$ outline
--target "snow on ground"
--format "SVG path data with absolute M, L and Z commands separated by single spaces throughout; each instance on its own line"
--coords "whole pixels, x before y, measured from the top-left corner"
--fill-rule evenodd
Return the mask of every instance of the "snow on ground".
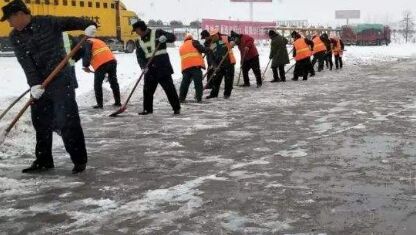
M 33 160 L 34 137 L 28 113 L 24 116 L 0 150 L 0 230 L 9 233 L 48 233 L 113 234 L 278 234 L 282 232 L 289 234 L 368 234 L 380 232 L 390 234 L 414 234 L 415 200 L 414 174 L 416 103 L 412 95 L 416 45 L 393 45 L 389 47 L 347 47 L 344 70 L 320 73 L 308 82 L 277 84 L 266 83 L 262 89 L 250 89 L 235 88 L 231 100 L 214 99 L 204 104 L 188 104 L 183 106 L 183 115 L 173 118 L 165 96 L 159 87 L 155 100 L 155 114 L 150 117 L 140 117 L 136 114 L 141 108 L 141 85 L 128 111 L 122 118 L 110 119 L 105 116 L 113 109 L 107 105 L 104 112 L 91 110 L 94 101 L 92 77 L 77 70 L 80 87 L 77 92 L 90 158 L 90 164 L 87 173 L 73 177 L 69 174 L 71 165 L 58 136 L 54 136 L 54 155 L 57 169 L 44 175 L 22 175 L 19 171 Z M 27 88 L 24 76 L 14 58 L 0 58 L 0 66 L 5 72 L 0 75 L 0 110 L 7 106 L 11 99 Z M 117 54 L 119 80 L 124 98 L 140 72 L 134 54 Z M 176 72 L 174 76 L 177 87 L 180 81 L 178 51 L 171 47 L 169 51 Z M 260 48 L 262 67 L 268 62 L 268 48 Z M 112 104 L 112 98 L 106 83 L 106 104 Z M 15 110 L 0 125 L 0 129 L 11 120 Z M 266 80 L 272 80 L 269 70 Z

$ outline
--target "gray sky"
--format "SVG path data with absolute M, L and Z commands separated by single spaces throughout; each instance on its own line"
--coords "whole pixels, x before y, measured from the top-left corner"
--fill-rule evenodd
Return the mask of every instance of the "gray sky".
M 407 9 L 416 11 L 416 0 L 273 0 L 273 3 L 256 3 L 254 9 L 254 16 L 255 20 L 263 21 L 308 19 L 310 23 L 328 25 L 344 24 L 345 21 L 335 20 L 334 11 L 339 9 L 346 10 L 361 10 L 361 20 L 355 20 L 350 22 L 384 23 L 398 21 L 403 11 Z M 138 13 L 140 17 L 146 20 L 153 19 L 160 19 L 164 21 L 169 21 L 173 19 L 179 19 L 186 23 L 196 19 L 208 18 L 219 19 L 249 20 L 249 6 L 245 3 L 232 3 L 228 0 L 122 0 L 129 8 Z

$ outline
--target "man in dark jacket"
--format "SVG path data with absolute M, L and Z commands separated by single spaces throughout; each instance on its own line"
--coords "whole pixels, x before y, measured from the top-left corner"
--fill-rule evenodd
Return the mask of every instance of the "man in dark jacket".
M 242 34 L 238 34 L 231 30 L 231 37 L 238 46 L 241 56 L 242 65 L 244 82 L 244 87 L 250 87 L 249 71 L 252 69 L 256 78 L 258 88 L 262 86 L 262 81 L 258 51 L 254 43 L 254 38 L 248 35 Z
M 103 109 L 103 94 L 102 85 L 104 81 L 106 75 L 108 75 L 108 79 L 111 88 L 113 92 L 114 102 L 113 106 L 120 107 L 121 105 L 120 91 L 118 82 L 117 77 L 117 62 L 115 57 L 106 43 L 94 37 L 96 32 L 91 32 L 91 36 L 83 46 L 84 51 L 83 62 L 83 70 L 88 73 L 94 73 L 94 88 L 96 99 L 97 105 L 93 106 L 94 109 Z M 93 67 L 94 71 L 89 70 L 91 65 Z
M 230 43 L 229 44 L 228 39 L 225 35 L 221 35 L 218 30 L 212 30 L 210 34 L 210 41 L 211 39 L 210 50 L 212 51 L 213 61 L 213 65 L 216 69 L 219 65 L 218 71 L 213 75 L 212 80 L 212 89 L 210 95 L 205 98 L 208 99 L 217 98 L 219 93 L 220 88 L 223 78 L 225 83 L 224 92 L 224 98 L 229 99 L 231 95 L 233 89 L 234 75 L 234 66 L 235 60 Z M 222 60 L 224 62 L 221 64 Z
M 311 61 L 312 51 L 313 46 L 314 48 L 314 43 L 310 40 L 306 38 L 303 38 L 300 34 L 295 31 L 291 33 L 291 35 L 294 40 L 294 44 L 293 55 L 296 61 L 296 63 L 294 71 L 294 78 L 291 80 L 297 81 L 299 76 L 303 76 L 303 80 L 307 80 L 308 78 L 308 74 L 311 73 L 313 77 L 315 74 Z
M 288 40 L 284 37 L 272 30 L 269 31 L 269 36 L 271 40 L 271 49 L 269 58 L 273 61 L 272 62 L 271 66 L 273 73 L 273 78 L 272 82 L 281 82 L 279 81 L 285 82 L 286 80 L 285 69 L 285 65 L 290 63 L 286 45 L 288 44 Z M 280 72 L 280 77 L 279 79 L 279 74 Z M 278 72 L 279 69 L 279 73 Z
M 74 76 L 68 64 L 45 89 L 40 85 L 66 56 L 62 35 L 63 31 L 82 30 L 92 27 L 96 24 L 92 21 L 71 17 L 31 16 L 30 11 L 21 0 L 14 0 L 2 8 L 4 14 L 1 21 L 7 20 L 13 28 L 10 37 L 16 56 L 26 75 L 28 84 L 31 88 L 31 95 L 36 100 L 31 107 L 32 120 L 36 133 L 36 159 L 30 167 L 23 170 L 24 173 L 37 172 L 54 168 L 52 153 L 52 132 L 55 127 L 60 130 L 66 150 L 70 155 L 74 164 L 73 173 L 78 173 L 85 170 L 87 161 L 87 154 L 83 132 L 78 111 L 73 83 Z
M 133 26 L 133 30 L 141 37 L 136 42 L 136 53 L 138 62 L 141 68 L 145 69 L 144 86 L 143 92 L 144 98 L 143 104 L 144 106 L 143 112 L 139 113 L 141 115 L 153 114 L 153 97 L 159 83 L 164 90 L 173 109 L 175 115 L 180 114 L 180 110 L 181 108 L 178 95 L 175 87 L 173 83 L 172 74 L 174 73 L 167 50 L 167 46 L 166 43 L 173 43 L 176 39 L 175 35 L 159 29 L 151 29 L 142 21 L 138 21 Z M 146 65 L 151 58 L 155 51 L 155 56 L 150 64 L 146 69 Z M 159 47 L 156 52 L 157 47 Z
M 327 51 L 326 52 L 325 60 L 326 64 L 326 67 L 330 69 L 331 70 L 333 69 L 332 52 L 332 44 L 327 33 L 323 33 L 321 36 L 321 39 L 324 43 Z
M 207 82 L 209 82 L 209 83 L 206 84 L 205 89 L 212 89 L 212 79 L 209 81 L 208 80 L 210 78 L 211 78 L 215 69 L 213 65 L 214 64 L 213 59 L 212 51 L 209 49 L 211 44 L 211 40 L 209 32 L 207 30 L 203 30 L 201 33 L 201 39 L 204 40 L 203 44 L 205 48 L 205 52 L 207 64 L 208 66 L 207 73 Z

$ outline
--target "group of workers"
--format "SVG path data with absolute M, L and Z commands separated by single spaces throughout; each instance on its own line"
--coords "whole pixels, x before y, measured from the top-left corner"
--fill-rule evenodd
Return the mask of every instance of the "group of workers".
M 96 37 L 97 26 L 94 21 L 73 17 L 33 16 L 22 0 L 13 0 L 4 7 L 2 21 L 8 21 L 13 30 L 10 37 L 17 59 L 24 71 L 31 90 L 31 96 L 36 100 L 31 106 L 32 121 L 36 132 L 36 159 L 30 167 L 22 171 L 26 173 L 38 172 L 54 168 L 52 153 L 52 134 L 54 130 L 61 135 L 66 149 L 74 163 L 73 174 L 85 171 L 87 162 L 87 153 L 75 95 L 77 85 L 74 67 L 74 62 L 82 59 L 83 70 L 89 73 L 94 72 L 94 87 L 97 103 L 94 108 L 103 109 L 103 99 L 102 84 L 107 76 L 114 96 L 114 106 L 121 107 L 120 89 L 117 79 L 117 60 L 106 43 Z M 139 115 L 148 115 L 153 113 L 153 97 L 159 83 L 163 89 L 176 116 L 180 114 L 181 104 L 185 102 L 191 82 L 194 81 L 196 102 L 202 102 L 204 89 L 211 89 L 206 99 L 218 98 L 221 85 L 224 79 L 224 99 L 230 98 L 234 84 L 236 59 L 233 49 L 237 45 L 241 55 L 241 70 L 244 82 L 241 87 L 250 87 L 249 70 L 254 72 L 258 89 L 262 86 L 263 80 L 260 68 L 259 54 L 253 38 L 248 35 L 231 32 L 230 36 L 222 34 L 216 29 L 209 31 L 205 30 L 201 33 L 202 43 L 194 39 L 191 34 L 187 34 L 179 50 L 183 77 L 178 94 L 172 79 L 173 70 L 167 49 L 167 44 L 176 42 L 175 35 L 160 29 L 149 29 L 144 21 L 139 21 L 133 24 L 133 31 L 140 37 L 136 42 L 136 54 L 138 63 L 144 73 L 143 108 Z M 325 34 L 320 36 L 316 35 L 310 40 L 293 31 L 293 57 L 296 61 L 293 80 L 297 80 L 300 75 L 306 81 L 309 75 L 315 75 L 314 64 L 318 62 L 318 71 L 323 71 L 325 61 L 332 70 L 332 53 L 335 57 L 336 68 L 342 68 L 342 54 L 344 45 L 339 38 L 330 38 Z M 287 49 L 288 40 L 271 29 L 269 33 L 271 41 L 270 57 L 273 74 L 273 82 L 286 82 L 285 65 L 291 63 Z M 42 84 L 46 78 L 78 43 L 80 39 L 74 39 L 65 32 L 84 29 L 86 40 L 67 66 L 58 74 L 51 84 L 46 87 Z M 208 82 L 203 86 L 204 76 Z M 208 62 L 206 67 L 204 56 Z M 208 70 L 203 76 L 204 69 Z

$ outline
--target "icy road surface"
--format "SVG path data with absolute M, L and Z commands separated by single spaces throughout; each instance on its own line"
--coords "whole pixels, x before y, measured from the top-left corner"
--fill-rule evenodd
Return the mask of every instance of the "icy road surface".
M 113 110 L 108 106 L 103 113 L 94 111 L 82 104 L 81 113 L 90 159 L 88 171 L 78 176 L 70 175 L 72 166 L 59 138 L 55 136 L 54 152 L 56 169 L 42 175 L 22 175 L 20 170 L 31 163 L 34 144 L 33 133 L 28 116 L 24 117 L 0 151 L 0 233 L 13 234 L 35 233 L 40 234 L 309 234 L 388 234 L 409 235 L 416 234 L 416 136 L 415 59 L 385 60 L 380 57 L 365 60 L 361 55 L 347 61 L 343 71 L 323 72 L 306 82 L 288 82 L 284 84 L 265 83 L 263 88 L 235 89 L 230 100 L 211 100 L 205 104 L 184 104 L 181 116 L 174 118 L 163 92 L 158 89 L 154 116 L 141 117 L 137 115 L 142 97 L 140 92 L 135 96 L 133 104 L 125 115 L 114 120 L 105 116 Z M 86 92 L 78 97 L 81 102 L 92 104 L 92 92 Z M 266 80 L 272 80 L 270 71 Z

